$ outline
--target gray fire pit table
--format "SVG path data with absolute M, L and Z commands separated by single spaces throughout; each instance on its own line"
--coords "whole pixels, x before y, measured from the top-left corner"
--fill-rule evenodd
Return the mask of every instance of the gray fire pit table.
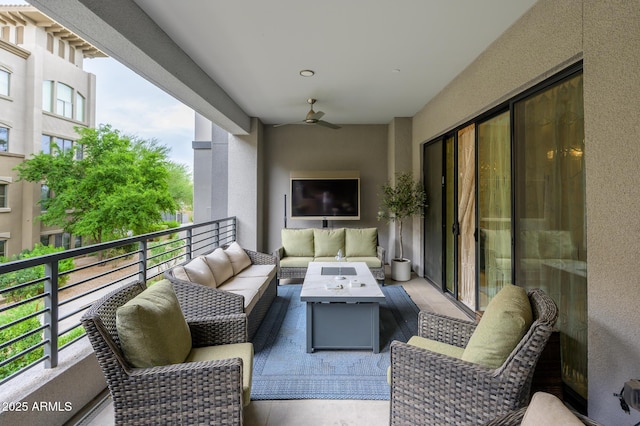
M 380 347 L 379 338 L 379 303 L 386 299 L 372 273 L 364 262 L 309 262 L 301 293 L 301 300 L 307 304 L 306 332 L 308 353 L 324 349 L 370 349 L 379 354 Z

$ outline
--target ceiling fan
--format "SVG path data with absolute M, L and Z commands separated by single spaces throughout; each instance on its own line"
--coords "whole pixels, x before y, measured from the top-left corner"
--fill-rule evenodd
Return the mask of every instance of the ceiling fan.
M 338 129 L 341 127 L 334 124 L 320 119 L 326 114 L 322 111 L 314 112 L 313 106 L 317 100 L 312 98 L 307 99 L 307 101 L 311 106 L 311 107 L 304 120 L 291 123 L 277 124 L 273 127 L 278 127 L 290 124 L 297 124 L 318 125 L 334 129 Z

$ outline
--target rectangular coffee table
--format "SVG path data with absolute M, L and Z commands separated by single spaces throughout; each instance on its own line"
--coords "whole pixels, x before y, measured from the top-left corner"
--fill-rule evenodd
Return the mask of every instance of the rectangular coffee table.
M 307 339 L 307 352 L 311 353 L 319 349 L 370 349 L 379 354 L 380 347 L 379 338 L 379 303 L 386 299 L 372 273 L 364 262 L 328 262 L 309 262 L 301 291 L 301 300 L 307 304 L 306 332 Z M 345 279 L 336 279 L 337 275 Z

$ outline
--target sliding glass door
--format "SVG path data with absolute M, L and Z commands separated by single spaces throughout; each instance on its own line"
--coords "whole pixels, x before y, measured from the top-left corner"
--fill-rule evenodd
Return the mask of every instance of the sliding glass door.
M 443 186 L 442 175 L 443 177 L 442 163 L 443 141 L 440 140 L 425 146 L 424 151 L 424 159 L 423 177 L 424 187 L 427 194 L 427 203 L 428 207 L 425 209 L 424 222 L 424 276 L 439 287 L 442 287 L 443 279 Z

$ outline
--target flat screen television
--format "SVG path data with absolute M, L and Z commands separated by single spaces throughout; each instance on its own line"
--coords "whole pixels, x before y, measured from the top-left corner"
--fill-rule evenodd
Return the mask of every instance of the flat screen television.
M 360 177 L 291 177 L 291 219 L 298 220 L 360 220 Z

